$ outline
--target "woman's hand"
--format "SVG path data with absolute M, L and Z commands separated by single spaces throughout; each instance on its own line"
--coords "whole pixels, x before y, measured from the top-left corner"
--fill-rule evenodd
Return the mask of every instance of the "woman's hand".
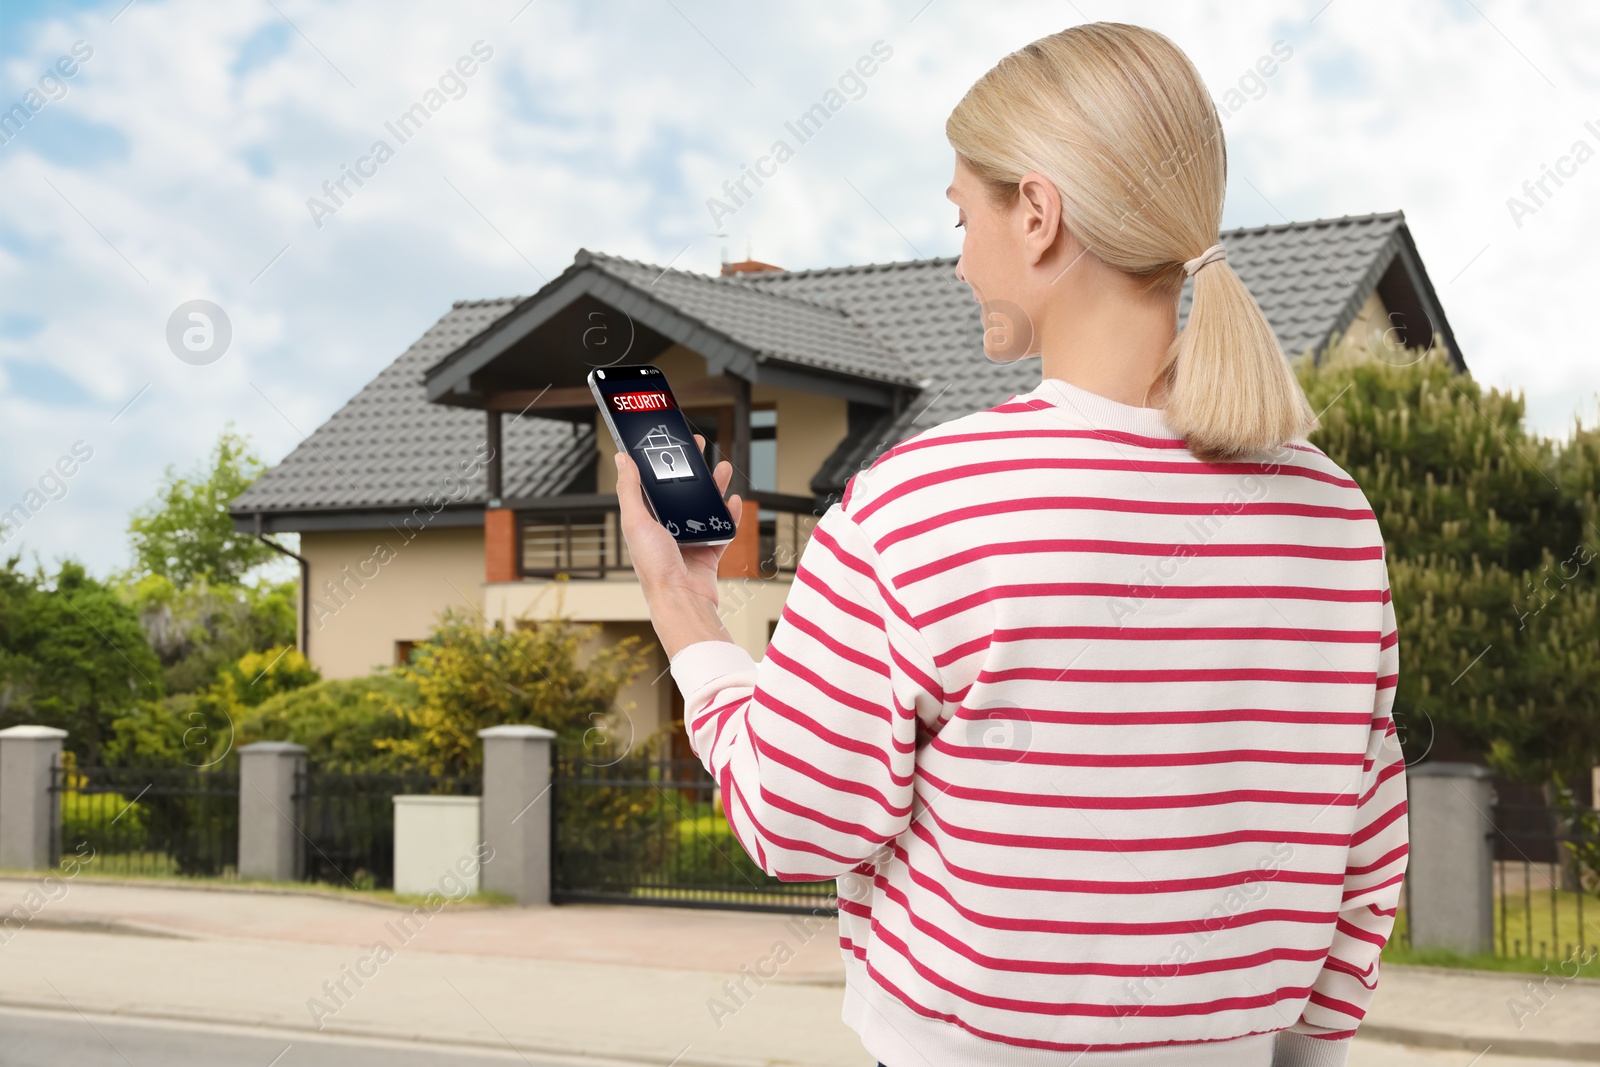
M 615 453 L 621 528 L 656 630 L 669 660 L 683 646 L 705 640 L 732 640 L 717 614 L 718 597 L 717 576 L 719 561 L 727 546 L 680 546 L 664 526 L 653 517 L 644 498 L 638 467 L 625 451 Z M 729 462 L 721 460 L 711 474 L 720 493 L 726 493 L 733 469 Z M 742 513 L 742 501 L 736 493 L 725 499 L 736 529 Z M 696 446 L 704 451 L 704 437 L 695 433 Z

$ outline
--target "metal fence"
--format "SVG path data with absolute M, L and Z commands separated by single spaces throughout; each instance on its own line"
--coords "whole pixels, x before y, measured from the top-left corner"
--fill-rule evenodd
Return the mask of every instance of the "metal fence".
M 218 769 L 79 766 L 68 752 L 52 769 L 51 793 L 52 815 L 51 866 L 59 866 L 63 859 L 75 859 L 98 873 L 166 876 L 237 877 L 239 822 L 239 775 L 234 771 Z
M 392 888 L 394 877 L 394 795 L 482 795 L 482 776 L 434 776 L 419 774 L 343 774 L 309 767 L 296 775 L 295 800 L 303 850 L 302 879 L 363 889 Z
M 1588 948 L 1600 941 L 1600 820 L 1600 812 L 1586 807 L 1559 807 L 1530 803 L 1502 803 L 1495 806 L 1494 890 L 1495 953 L 1507 957 L 1559 960 L 1585 956 Z
M 715 784 L 696 758 L 673 758 L 664 750 L 606 763 L 589 762 L 580 751 L 556 748 L 553 755 L 551 812 L 553 849 L 552 898 L 555 902 L 600 902 L 788 912 L 836 911 L 835 882 L 784 882 L 766 874 L 745 852 L 722 814 Z

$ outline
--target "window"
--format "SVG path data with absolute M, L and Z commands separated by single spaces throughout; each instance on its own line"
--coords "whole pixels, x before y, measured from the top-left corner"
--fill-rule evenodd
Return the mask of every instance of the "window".
M 775 408 L 751 410 L 750 476 L 753 490 L 777 491 L 777 473 L 776 469 L 777 449 L 776 435 L 777 413 Z

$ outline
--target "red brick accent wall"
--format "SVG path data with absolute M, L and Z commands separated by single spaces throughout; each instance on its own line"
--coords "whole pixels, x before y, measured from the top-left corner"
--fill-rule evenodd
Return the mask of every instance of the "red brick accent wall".
M 759 508 L 752 502 L 745 501 L 734 539 L 726 548 L 719 561 L 718 578 L 759 577 Z
M 507 509 L 488 509 L 484 515 L 486 580 L 491 583 L 516 581 L 520 579 L 517 538 L 518 526 L 514 512 Z

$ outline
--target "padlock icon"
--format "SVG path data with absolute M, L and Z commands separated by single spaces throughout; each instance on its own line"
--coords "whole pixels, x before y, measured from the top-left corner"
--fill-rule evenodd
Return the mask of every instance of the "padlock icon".
M 696 477 L 681 443 L 674 440 L 663 424 L 652 428 L 635 447 L 643 453 L 654 477 L 658 481 L 682 480 Z

